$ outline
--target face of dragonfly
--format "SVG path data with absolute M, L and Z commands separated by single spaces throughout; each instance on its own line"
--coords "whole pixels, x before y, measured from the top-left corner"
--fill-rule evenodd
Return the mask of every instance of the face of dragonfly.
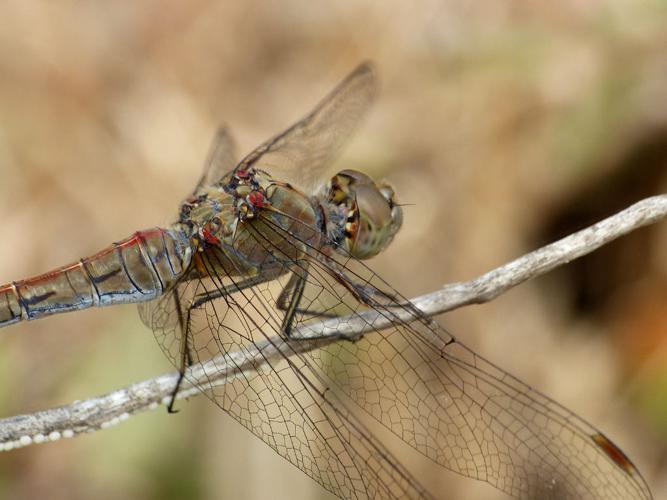
M 327 230 L 331 239 L 346 253 L 357 259 L 368 259 L 383 251 L 391 242 L 401 226 L 403 220 L 401 207 L 396 204 L 393 188 L 384 183 L 376 183 L 367 175 L 354 170 L 343 170 L 334 176 L 324 189 L 323 203 L 328 214 L 327 221 Z

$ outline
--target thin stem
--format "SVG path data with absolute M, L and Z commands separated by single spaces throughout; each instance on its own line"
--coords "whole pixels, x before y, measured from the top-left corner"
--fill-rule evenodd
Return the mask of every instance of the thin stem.
M 425 314 L 431 316 L 471 304 L 485 303 L 523 282 L 542 275 L 557 267 L 589 253 L 623 235 L 667 217 L 667 194 L 645 199 L 616 214 L 580 231 L 525 255 L 469 281 L 450 284 L 435 292 L 415 298 L 411 302 Z M 178 374 L 174 372 L 143 381 L 104 395 L 48 410 L 0 419 L 0 450 L 8 450 L 36 443 L 68 437 L 105 428 L 146 410 L 155 408 L 168 401 L 178 379 Z M 389 318 L 373 311 L 366 311 L 362 317 L 337 318 L 306 325 L 295 331 L 295 335 L 306 338 L 319 336 L 327 332 L 338 334 L 325 339 L 289 341 L 276 337 L 254 346 L 192 366 L 178 394 L 179 400 L 199 393 L 190 381 L 201 381 L 208 386 L 215 383 L 224 384 L 246 370 L 254 370 L 263 362 L 284 355 L 284 342 L 290 342 L 290 351 L 307 352 L 340 340 L 340 335 L 354 337 L 370 331 L 370 324 L 376 329 L 388 326 Z M 210 376 L 214 368 L 219 375 L 212 383 Z M 407 321 L 409 312 L 396 312 L 399 317 L 404 313 Z

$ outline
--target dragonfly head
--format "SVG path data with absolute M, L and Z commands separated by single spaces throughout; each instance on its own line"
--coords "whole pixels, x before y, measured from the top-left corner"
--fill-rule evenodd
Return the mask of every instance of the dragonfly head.
M 385 183 L 377 183 L 363 173 L 353 170 L 343 170 L 334 176 L 327 185 L 325 193 L 327 202 L 339 216 L 334 222 L 334 227 L 328 226 L 329 235 L 340 247 L 352 256 L 359 259 L 368 259 L 378 254 L 387 247 L 402 225 L 402 209 L 395 202 L 393 189 Z

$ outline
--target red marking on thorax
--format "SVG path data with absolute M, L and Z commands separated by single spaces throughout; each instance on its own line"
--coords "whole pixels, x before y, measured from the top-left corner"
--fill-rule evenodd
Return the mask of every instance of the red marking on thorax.
M 258 191 L 252 191 L 247 198 L 248 202 L 255 207 L 260 208 L 264 208 L 270 205 L 263 194 Z
M 221 243 L 220 242 L 220 240 L 211 233 L 209 229 L 205 228 L 202 229 L 202 234 L 206 243 L 213 244 L 213 245 Z
M 246 179 L 250 177 L 250 173 L 248 170 L 244 169 L 237 169 L 235 172 L 235 176 L 240 179 Z

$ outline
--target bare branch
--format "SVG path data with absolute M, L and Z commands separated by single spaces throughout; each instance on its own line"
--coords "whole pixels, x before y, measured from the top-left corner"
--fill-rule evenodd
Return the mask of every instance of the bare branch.
M 501 266 L 473 280 L 446 285 L 441 290 L 413 299 L 414 305 L 429 316 L 445 312 L 468 304 L 488 302 L 511 288 L 582 256 L 623 235 L 667 217 L 667 194 L 645 199 L 618 213 L 589 227 Z M 101 429 L 117 424 L 135 414 L 157 407 L 168 400 L 174 388 L 178 377 L 177 373 L 170 373 L 126 387 L 108 394 L 33 414 L 10 417 L 0 420 L 0 452 L 36 443 L 55 440 Z M 205 374 L 215 369 L 219 375 L 214 383 L 222 384 L 247 370 L 252 370 L 264 360 L 283 355 L 285 340 L 275 337 L 244 352 L 235 352 L 226 356 L 221 356 L 190 368 L 187 379 L 211 383 Z M 332 319 L 301 327 L 296 334 L 307 339 L 336 332 L 338 337 L 331 336 L 323 339 L 290 341 L 290 351 L 306 352 L 337 341 L 340 335 L 355 337 L 367 332 L 371 323 L 376 329 L 387 325 L 390 320 L 373 311 L 363 312 L 363 318 Z M 185 380 L 177 398 L 182 399 L 199 393 L 192 385 Z M 409 311 L 405 311 L 405 320 L 409 319 Z M 345 324 L 345 330 L 341 331 L 341 324 Z

